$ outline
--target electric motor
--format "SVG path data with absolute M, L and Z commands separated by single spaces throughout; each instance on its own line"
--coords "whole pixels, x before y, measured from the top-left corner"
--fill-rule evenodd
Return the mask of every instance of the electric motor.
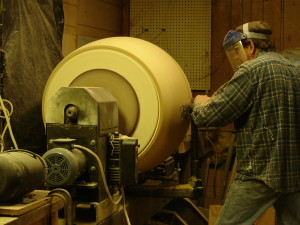
M 73 184 L 75 180 L 79 177 L 85 172 L 86 164 L 86 158 L 83 152 L 77 149 L 73 149 L 71 150 L 63 148 L 54 148 L 44 153 L 43 157 L 47 163 L 48 171 L 46 182 L 48 185 L 53 187 L 58 186 L 67 186 Z
M 4 202 L 12 200 L 17 200 L 22 197 L 26 194 L 36 189 L 43 187 L 45 177 L 47 172 L 46 163 L 41 157 L 36 154 L 29 151 L 23 150 L 16 150 L 12 151 L 6 151 L 0 154 L 0 202 Z

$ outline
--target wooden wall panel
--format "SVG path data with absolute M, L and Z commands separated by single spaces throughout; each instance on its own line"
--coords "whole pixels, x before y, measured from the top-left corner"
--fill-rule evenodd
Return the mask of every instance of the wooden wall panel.
M 63 55 L 65 56 L 77 48 L 81 46 L 82 40 L 95 40 L 97 39 L 115 36 L 121 36 L 123 33 L 123 16 L 125 20 L 128 15 L 128 8 L 129 0 L 63 0 L 64 4 L 65 23 L 63 41 Z M 128 5 L 124 10 L 123 5 Z M 126 13 L 126 17 L 124 16 Z
M 243 0 L 242 3 L 242 17 L 243 19 L 242 23 L 244 23 L 252 20 L 252 0 Z M 233 5 L 234 8 L 237 6 Z
M 300 41 L 300 23 L 299 19 L 300 5 L 300 1 L 298 0 L 287 0 L 285 1 L 284 2 L 284 6 L 283 13 L 284 11 L 283 36 L 283 47 L 284 49 L 288 49 L 292 48 L 299 47 Z
M 78 13 L 77 22 L 78 24 L 103 30 L 112 31 L 118 34 L 122 29 L 122 7 L 116 4 L 112 4 L 106 1 L 94 0 L 78 0 Z
M 268 1 L 264 1 L 264 13 L 263 20 L 269 23 L 272 28 L 273 32 L 272 36 L 272 40 L 273 40 L 277 49 L 280 50 L 282 49 L 282 23 L 283 19 L 282 6 L 283 0 L 270 0 Z
M 232 0 L 228 2 L 231 2 L 231 12 L 230 10 L 231 16 L 231 25 L 230 29 L 234 29 L 242 23 L 243 19 L 243 2 L 240 0 Z
M 103 2 L 115 5 L 121 7 L 122 7 L 122 1 L 118 0 L 102 0 L 102 2 Z
M 72 51 L 76 49 L 77 45 L 77 35 L 76 28 L 69 26 L 65 26 L 64 29 L 64 31 L 62 45 L 63 46 L 62 51 L 63 56 L 65 56 L 72 52 Z
M 252 7 L 251 13 L 252 11 L 251 20 L 255 21 L 258 20 L 263 20 L 264 6 L 264 1 L 262 0 L 253 0 L 252 3 L 251 7 Z
M 63 0 L 64 4 L 65 3 L 76 5 L 78 4 L 78 0 Z
M 98 39 L 120 35 L 120 33 L 104 30 L 82 25 L 77 25 L 77 35 L 80 36 L 85 36 L 94 38 Z
M 231 28 L 230 20 L 231 18 L 231 1 L 226 1 L 212 0 L 212 18 L 211 23 L 212 27 L 211 32 L 211 89 L 209 92 L 210 93 L 215 91 L 217 87 L 221 86 L 223 83 L 231 78 L 232 73 L 230 70 L 230 66 L 227 60 L 225 53 L 223 49 L 223 40 L 225 35 Z M 194 92 L 195 95 L 200 92 Z
M 65 56 L 71 52 L 75 49 L 76 49 L 76 37 L 77 33 L 76 29 L 77 23 L 76 19 L 77 17 L 77 0 L 64 0 L 63 9 L 64 7 L 64 31 L 62 43 L 62 52 L 63 56 Z
M 64 22 L 66 26 L 71 26 L 76 27 L 77 23 L 77 7 L 78 9 L 77 5 L 70 4 L 68 3 L 64 3 L 63 7 L 64 9 Z

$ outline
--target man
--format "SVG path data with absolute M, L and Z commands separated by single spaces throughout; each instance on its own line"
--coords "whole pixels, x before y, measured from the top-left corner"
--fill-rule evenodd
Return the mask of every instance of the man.
M 247 23 L 228 33 L 224 40 L 224 48 L 235 72 L 231 80 L 226 83 L 211 97 L 199 95 L 195 97 L 192 115 L 194 123 L 199 126 L 223 126 L 234 122 L 237 133 L 236 153 L 237 157 L 237 175 L 228 192 L 226 199 L 218 217 L 216 224 L 250 225 L 254 223 L 266 209 L 273 205 L 276 211 L 277 218 L 280 225 L 293 225 L 300 224 L 300 73 L 294 65 L 279 54 L 274 51 L 274 45 L 269 37 L 272 32 L 268 24 L 261 21 L 255 21 Z

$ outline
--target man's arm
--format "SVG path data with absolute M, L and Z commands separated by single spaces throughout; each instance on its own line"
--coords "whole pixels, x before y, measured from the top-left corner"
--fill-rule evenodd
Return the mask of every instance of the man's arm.
M 253 95 L 255 88 L 255 83 L 252 81 L 250 81 L 251 78 L 246 69 L 242 69 L 234 75 L 232 79 L 223 85 L 211 98 L 205 95 L 199 95 L 195 97 L 194 104 L 191 115 L 193 120 L 196 125 L 201 126 L 224 126 L 235 121 L 237 119 L 251 107 L 253 102 Z

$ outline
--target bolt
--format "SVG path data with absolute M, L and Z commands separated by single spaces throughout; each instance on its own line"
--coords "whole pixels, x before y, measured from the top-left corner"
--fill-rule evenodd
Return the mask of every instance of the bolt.
M 96 171 L 96 167 L 95 166 L 91 166 L 90 169 L 91 173 L 92 172 Z
M 95 140 L 91 140 L 90 143 L 91 146 L 93 146 L 97 143 L 96 142 Z

